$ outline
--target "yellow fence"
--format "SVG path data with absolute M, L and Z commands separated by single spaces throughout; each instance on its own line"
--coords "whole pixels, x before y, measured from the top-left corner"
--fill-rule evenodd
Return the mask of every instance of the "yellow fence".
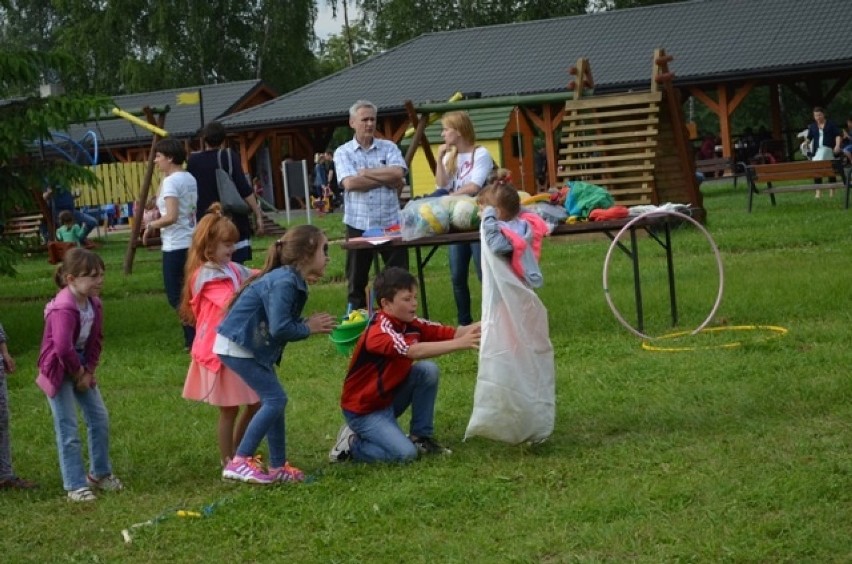
M 114 163 L 98 165 L 91 168 L 98 178 L 98 183 L 94 187 L 84 186 L 77 186 L 73 189 L 80 194 L 77 206 L 97 206 L 109 204 L 125 204 L 136 201 L 139 195 L 147 164 L 143 162 L 134 162 L 132 163 Z M 162 176 L 159 170 L 155 166 L 149 196 L 156 195 Z

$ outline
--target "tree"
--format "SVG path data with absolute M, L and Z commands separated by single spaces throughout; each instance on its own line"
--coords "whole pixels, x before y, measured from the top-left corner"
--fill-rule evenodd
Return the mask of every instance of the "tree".
M 686 1 L 684 0 L 590 0 L 590 7 L 592 11 L 604 11 L 639 7 L 652 5 L 672 3 Z
M 94 175 L 86 168 L 63 161 L 48 161 L 39 152 L 39 142 L 50 139 L 51 131 L 65 131 L 71 123 L 85 121 L 107 108 L 109 99 L 101 97 L 78 97 L 66 96 L 43 98 L 32 95 L 32 91 L 46 73 L 59 73 L 73 66 L 73 58 L 66 54 L 47 52 L 0 50 L 0 99 L 4 100 L 0 105 L 0 222 L 19 209 L 26 210 L 34 208 L 33 194 L 41 195 L 41 188 L 47 184 L 95 183 Z M 11 240 L 0 239 L 0 275 L 15 275 L 14 266 L 18 256 Z M 30 94 L 21 96 L 25 91 Z
M 63 76 L 67 92 L 103 92 L 113 95 L 258 78 L 262 78 L 282 92 L 310 82 L 318 75 L 316 58 L 311 49 L 315 41 L 313 26 L 316 16 L 316 0 L 218 0 L 214 2 L 181 0 L 0 0 L 0 44 L 8 48 L 45 50 L 60 49 L 70 54 L 77 62 L 75 70 Z
M 319 41 L 319 71 L 323 76 L 328 75 L 365 60 L 377 52 L 378 50 L 369 31 L 364 24 L 359 22 L 349 26 L 349 34 L 347 38 L 345 27 L 340 35 L 330 35 L 326 41 Z
M 426 33 L 558 17 L 582 14 L 586 12 L 586 0 L 361 0 L 360 6 L 362 10 L 364 21 L 372 31 L 375 43 L 382 48 L 392 47 Z

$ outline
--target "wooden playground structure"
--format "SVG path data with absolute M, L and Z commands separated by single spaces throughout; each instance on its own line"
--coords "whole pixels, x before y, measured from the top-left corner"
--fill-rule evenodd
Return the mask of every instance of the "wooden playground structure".
M 557 173 L 561 181 L 581 180 L 606 187 L 619 205 L 660 204 L 668 202 L 688 204 L 703 216 L 703 202 L 695 174 L 695 166 L 689 143 L 678 92 L 672 86 L 673 75 L 667 67 L 673 58 L 662 49 L 654 51 L 649 91 L 586 96 L 594 85 L 588 60 L 580 58 L 570 72 L 576 77 L 569 85 L 575 96 L 565 103 Z

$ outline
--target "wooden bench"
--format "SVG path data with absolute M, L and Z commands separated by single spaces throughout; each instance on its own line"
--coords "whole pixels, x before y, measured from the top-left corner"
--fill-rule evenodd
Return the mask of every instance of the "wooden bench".
M 731 174 L 728 178 L 733 177 L 735 190 L 737 186 L 737 179 L 745 174 L 742 172 L 738 172 L 737 167 L 746 168 L 742 163 L 736 163 L 732 158 L 719 157 L 709 159 L 695 160 L 696 171 L 706 176 L 711 175 L 715 178 L 720 178 L 725 177 L 727 171 L 730 170 Z
M 5 237 L 17 237 L 27 241 L 32 246 L 41 246 L 43 242 L 41 232 L 41 226 L 43 222 L 43 218 L 41 214 L 33 214 L 31 215 L 24 215 L 7 218 L 1 234 Z
M 761 165 L 754 165 L 747 167 L 747 179 L 749 188 L 748 211 L 751 212 L 754 195 L 764 194 L 769 195 L 772 205 L 776 205 L 775 194 L 787 192 L 796 192 L 838 189 L 845 189 L 845 208 L 849 209 L 850 199 L 850 179 L 844 171 L 842 159 L 817 161 L 799 161 Z M 805 181 L 799 184 L 773 187 L 772 182 L 791 181 Z M 817 179 L 832 178 L 836 179 L 826 183 L 817 183 Z M 766 187 L 758 190 L 757 183 L 765 183 Z M 836 180 L 839 176 L 840 181 Z

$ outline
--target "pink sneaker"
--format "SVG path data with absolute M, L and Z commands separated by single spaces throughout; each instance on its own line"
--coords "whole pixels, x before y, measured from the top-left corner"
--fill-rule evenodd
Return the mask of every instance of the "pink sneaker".
M 292 466 L 285 462 L 284 466 L 270 470 L 269 475 L 276 482 L 299 482 L 304 480 L 304 473 L 300 470 Z
M 242 457 L 236 456 L 227 463 L 222 473 L 223 480 L 227 480 L 238 481 L 251 484 L 266 485 L 273 483 L 275 480 L 269 475 L 263 471 L 255 457 Z

